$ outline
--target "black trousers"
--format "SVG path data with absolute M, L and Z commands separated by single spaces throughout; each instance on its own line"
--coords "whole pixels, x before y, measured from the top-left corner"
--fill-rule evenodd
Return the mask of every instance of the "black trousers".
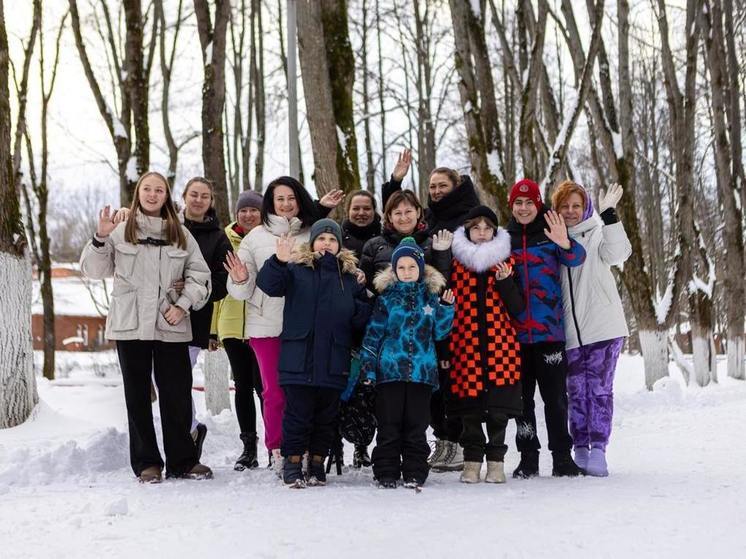
M 282 426 L 282 456 L 303 455 L 307 449 L 311 456 L 317 455 L 326 457 L 337 436 L 337 418 L 341 391 L 336 389 L 301 385 L 283 385 L 286 400 Z
M 378 426 L 376 445 L 372 455 L 374 477 L 379 480 L 397 480 L 401 475 L 406 480 L 414 479 L 421 484 L 427 479 L 429 468 L 427 461 L 430 450 L 426 437 L 429 413 L 428 409 L 433 387 L 425 384 L 408 382 L 388 382 L 376 386 L 376 414 Z
M 464 449 L 464 460 L 471 462 L 481 462 L 485 457 L 489 461 L 503 462 L 507 449 L 505 442 L 506 430 L 509 418 L 507 414 L 491 411 L 484 413 L 462 416 L 463 429 L 460 442 Z M 482 422 L 486 423 L 488 439 L 486 440 L 482 426 Z
M 257 433 L 257 415 L 254 394 L 255 390 L 261 404 L 262 398 L 262 385 L 256 356 L 248 343 L 243 340 L 232 338 L 226 338 L 221 341 L 229 360 L 234 381 L 235 391 L 235 409 L 241 433 Z
M 192 375 L 187 343 L 177 343 L 146 340 L 117 341 L 117 352 L 122 373 L 129 427 L 130 459 L 133 472 L 139 476 L 143 469 L 152 466 L 163 467 L 164 463 L 159 452 L 153 420 L 151 397 L 151 372 L 155 377 L 155 382 L 159 389 L 159 401 L 167 475 L 178 476 L 188 472 L 197 462 L 196 448 L 190 433 L 192 409 L 191 391 L 192 385 Z
M 445 440 L 452 442 L 458 442 L 461 434 L 462 428 L 461 418 L 457 416 L 449 416 L 447 412 L 447 404 L 446 399 L 448 398 L 447 389 L 450 384 L 449 375 L 449 368 L 440 366 L 445 362 L 450 361 L 450 352 L 448 348 L 448 340 L 436 343 L 436 350 L 438 357 L 439 389 L 433 392 L 430 401 L 430 425 L 433 429 L 433 433 L 436 439 Z
M 568 402 L 566 386 L 567 360 L 564 348 L 564 342 L 548 342 L 533 344 L 521 344 L 522 376 L 523 416 L 517 420 L 516 446 L 520 452 L 540 450 L 540 444 L 537 434 L 534 397 L 537 384 L 544 403 L 544 411 L 548 435 L 548 446 L 551 451 L 569 451 L 573 445 L 568 430 Z

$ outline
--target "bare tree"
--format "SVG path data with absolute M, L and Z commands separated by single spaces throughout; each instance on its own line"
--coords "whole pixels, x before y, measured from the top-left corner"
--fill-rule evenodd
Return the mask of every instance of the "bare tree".
M 33 365 L 30 312 L 31 300 L 31 268 L 14 179 L 10 124 L 11 120 L 9 82 L 9 51 L 4 18 L 4 0 L 0 0 L 0 281 L 5 288 L 0 291 L 0 367 L 0 429 L 13 427 L 27 420 L 38 400 Z

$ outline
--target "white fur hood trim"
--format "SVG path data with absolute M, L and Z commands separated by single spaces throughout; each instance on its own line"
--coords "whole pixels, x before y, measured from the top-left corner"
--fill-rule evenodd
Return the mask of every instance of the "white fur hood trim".
M 499 226 L 495 237 L 490 241 L 479 244 L 472 243 L 466 236 L 465 230 L 462 225 L 455 231 L 452 246 L 453 256 L 469 270 L 479 273 L 485 272 L 497 264 L 506 260 L 510 257 L 511 251 L 510 237 L 507 231 Z

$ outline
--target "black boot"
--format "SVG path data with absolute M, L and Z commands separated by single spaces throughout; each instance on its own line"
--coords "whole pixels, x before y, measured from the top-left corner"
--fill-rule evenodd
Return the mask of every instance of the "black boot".
M 326 485 L 326 473 L 324 463 L 325 457 L 323 456 L 315 455 L 311 457 L 309 465 L 308 480 L 307 484 L 310 486 L 322 486 Z
M 367 446 L 358 443 L 355 447 L 353 457 L 353 467 L 358 469 L 362 467 L 370 467 L 372 463 L 370 456 L 368 453 Z
M 306 485 L 302 470 L 302 456 L 298 455 L 292 455 L 285 458 L 283 465 L 283 480 L 285 484 L 297 488 L 304 488 Z
M 539 451 L 525 451 L 521 453 L 521 459 L 518 466 L 513 473 L 513 478 L 522 478 L 527 479 L 533 477 L 538 476 L 539 472 Z
M 257 444 L 258 438 L 255 432 L 248 433 L 241 433 L 240 438 L 244 445 L 242 453 L 238 458 L 234 466 L 234 470 L 238 471 L 242 471 L 248 468 L 249 469 L 257 468 L 259 464 L 257 458 Z
M 194 432 L 192 432 L 192 437 L 196 448 L 197 454 L 198 463 L 202 455 L 204 441 L 206 437 L 207 431 L 207 426 L 199 422 L 196 427 Z
M 330 473 L 333 464 L 336 466 L 336 475 L 342 475 L 342 468 L 344 465 L 344 458 L 343 443 L 341 437 L 337 442 L 334 447 L 330 449 L 329 457 L 327 462 L 326 473 Z
M 565 451 L 559 451 L 553 452 L 553 464 L 552 475 L 556 477 L 576 477 L 580 475 L 585 475 L 585 471 L 575 464 L 572 458 L 569 450 Z

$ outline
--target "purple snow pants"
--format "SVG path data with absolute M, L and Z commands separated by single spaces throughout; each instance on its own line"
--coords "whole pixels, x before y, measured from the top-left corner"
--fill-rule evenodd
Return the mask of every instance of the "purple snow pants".
M 568 368 L 567 383 L 570 431 L 575 447 L 593 447 L 605 449 L 610 436 L 613 412 L 613 382 L 616 365 L 625 338 L 615 338 L 567 350 Z

